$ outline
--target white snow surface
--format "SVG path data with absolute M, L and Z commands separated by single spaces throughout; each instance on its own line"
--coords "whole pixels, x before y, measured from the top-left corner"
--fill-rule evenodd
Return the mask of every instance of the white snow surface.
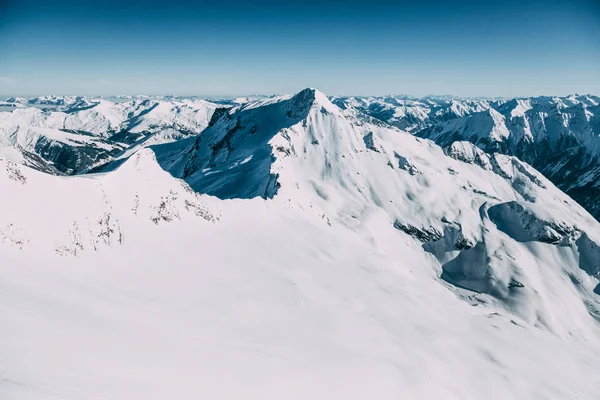
M 227 399 L 400 399 L 597 399 L 600 382 L 600 296 L 594 292 L 600 270 L 600 226 L 589 214 L 535 170 L 513 157 L 487 154 L 468 142 L 457 142 L 446 150 L 401 131 L 364 122 L 337 108 L 317 90 L 307 89 L 294 96 L 278 97 L 237 106 L 196 140 L 139 150 L 114 172 L 70 177 L 50 176 L 8 160 L 0 160 L 0 191 L 5 194 L 0 211 L 0 321 L 0 399 L 163 399 L 196 398 Z M 198 193 L 160 167 L 177 176 L 185 174 L 190 185 L 228 200 Z

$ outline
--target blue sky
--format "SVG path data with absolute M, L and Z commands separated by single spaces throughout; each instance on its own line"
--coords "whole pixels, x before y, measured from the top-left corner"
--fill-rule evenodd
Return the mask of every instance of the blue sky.
M 236 95 L 256 93 L 290 93 L 309 86 L 316 87 L 328 94 L 450 94 L 466 96 L 519 96 L 582 93 L 600 94 L 600 6 L 594 0 L 451 1 L 294 1 L 250 0 L 192 1 L 82 0 L 76 1 L 0 0 L 0 95 L 70 94 L 99 95 L 124 94 Z

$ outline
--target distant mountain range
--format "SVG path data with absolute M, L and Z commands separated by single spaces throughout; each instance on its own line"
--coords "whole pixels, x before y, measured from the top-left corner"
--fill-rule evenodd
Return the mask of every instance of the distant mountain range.
M 490 154 L 496 152 L 516 156 L 536 168 L 600 220 L 600 169 L 600 98 L 592 95 L 573 95 L 565 97 L 541 97 L 506 99 L 460 98 L 449 96 L 428 96 L 421 98 L 405 96 L 359 97 L 330 97 L 331 101 L 347 113 L 361 119 L 392 126 L 424 138 L 431 139 L 445 148 L 455 141 L 468 140 Z M 203 100 L 192 98 L 145 96 L 123 96 L 111 98 L 93 98 L 77 96 L 45 96 L 33 98 L 8 98 L 0 105 L 0 145 L 11 150 L 0 150 L 5 156 L 46 172 L 58 174 L 76 174 L 100 170 L 115 160 L 123 160 L 141 147 L 167 143 L 200 134 L 207 127 L 216 109 L 233 107 L 263 98 L 268 100 L 271 96 Z
M 600 219 L 600 160 L 600 97 L 589 95 L 575 95 L 566 97 L 542 97 L 501 100 L 442 98 L 428 97 L 420 99 L 401 97 L 346 97 L 334 98 L 333 102 L 342 108 L 360 116 L 366 116 L 410 132 L 417 136 L 433 140 L 444 148 L 456 141 L 468 140 L 486 152 L 513 155 L 535 167 L 560 188 L 581 204 L 598 219 Z
M 103 99 L 94 99 L 79 97 L 59 97 L 52 96 L 30 99 L 11 98 L 4 103 L 14 105 L 11 111 L 0 112 L 0 145 L 11 147 L 22 153 L 25 164 L 33 166 L 31 158 L 46 160 L 46 165 L 37 168 L 65 174 L 79 174 L 119 157 L 125 157 L 140 147 L 177 140 L 192 135 L 198 134 L 206 127 L 217 105 L 203 100 L 136 99 L 117 102 Z
M 592 399 L 597 397 L 600 362 L 600 222 L 526 161 L 558 168 L 551 176 L 586 190 L 595 190 L 597 98 L 522 99 L 499 102 L 455 99 L 331 98 L 311 87 L 292 95 L 220 101 L 139 98 L 122 101 L 80 98 L 9 99 L 13 110 L 0 113 L 0 255 L 0 320 L 7 321 L 0 331 L 0 398 L 80 399 L 97 398 L 188 398 L 190 393 L 204 393 L 209 398 L 371 398 L 399 398 Z M 589 174 L 589 187 L 582 176 L 572 176 L 580 170 Z

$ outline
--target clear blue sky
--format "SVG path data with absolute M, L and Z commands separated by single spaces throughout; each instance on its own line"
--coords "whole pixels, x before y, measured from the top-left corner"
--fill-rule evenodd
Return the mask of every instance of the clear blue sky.
M 122 94 L 231 95 L 257 93 L 290 93 L 309 86 L 316 87 L 328 94 L 452 94 L 466 96 L 519 96 L 549 94 L 591 93 L 600 94 L 600 4 L 595 0 L 415 1 L 315 1 L 229 0 L 211 1 L 145 0 L 64 0 L 0 0 L 0 95 L 70 94 L 99 95 Z

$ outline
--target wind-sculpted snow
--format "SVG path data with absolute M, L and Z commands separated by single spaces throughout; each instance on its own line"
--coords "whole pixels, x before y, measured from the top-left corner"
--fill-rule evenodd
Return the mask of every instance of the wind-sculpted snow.
M 307 89 L 295 95 L 252 100 L 217 112 L 202 135 L 137 151 L 111 172 L 73 177 L 50 176 L 15 163 L 0 162 L 0 191 L 11 194 L 0 212 L 0 250 L 4 256 L 0 281 L 0 319 L 7 322 L 0 333 L 0 395 L 9 398 L 186 398 L 192 396 L 215 398 L 352 398 L 531 399 L 596 398 L 600 382 L 595 372 L 600 366 L 600 223 L 537 171 L 513 156 L 487 153 L 467 141 L 451 143 L 445 148 L 383 124 L 374 124 L 334 105 L 319 90 Z

